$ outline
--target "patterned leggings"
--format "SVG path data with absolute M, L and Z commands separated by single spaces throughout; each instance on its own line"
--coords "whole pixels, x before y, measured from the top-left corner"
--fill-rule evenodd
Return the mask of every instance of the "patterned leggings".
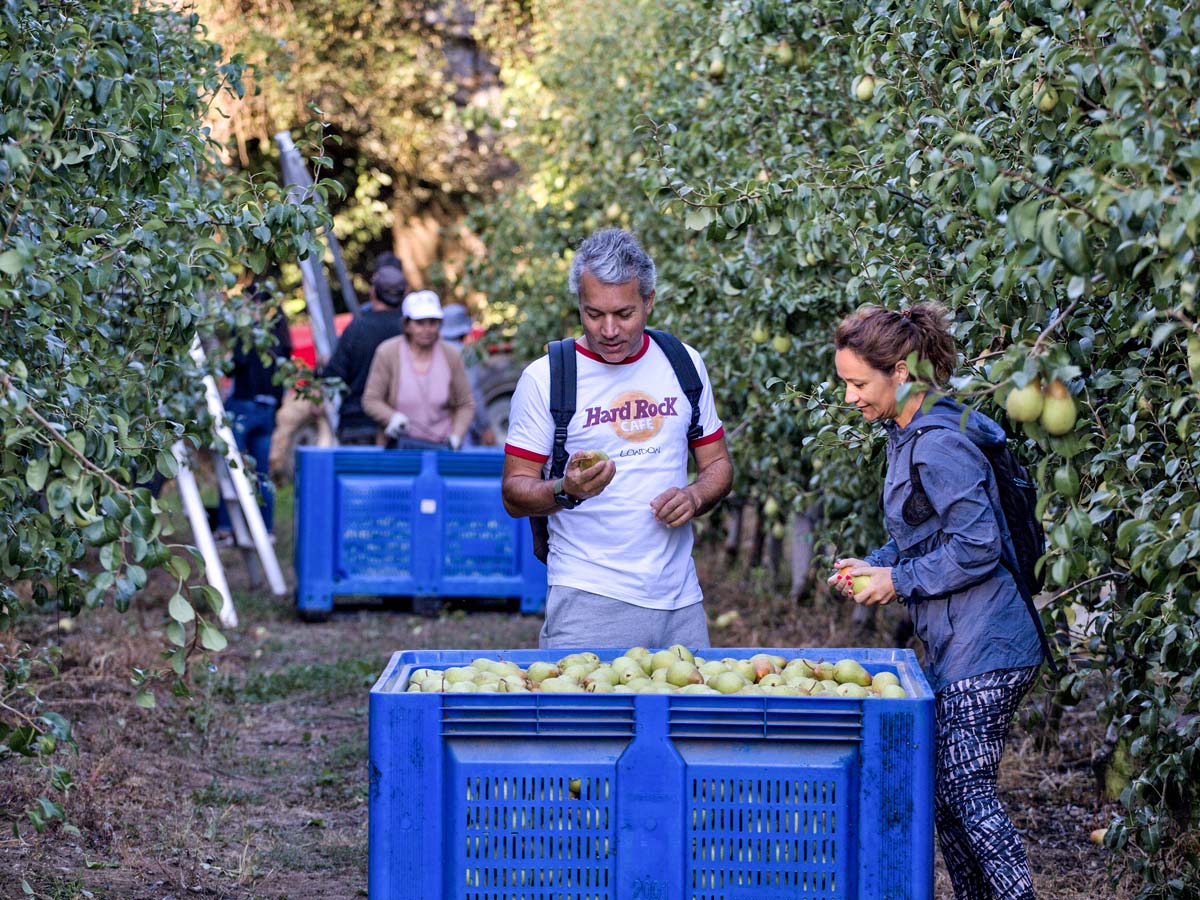
M 998 768 L 1013 716 L 1020 702 L 1036 680 L 1038 667 L 995 671 L 952 683 L 936 695 L 936 722 L 935 823 L 944 860 L 953 886 L 956 900 L 1035 900 L 1028 860 L 1021 839 L 1000 802 L 996 790 Z

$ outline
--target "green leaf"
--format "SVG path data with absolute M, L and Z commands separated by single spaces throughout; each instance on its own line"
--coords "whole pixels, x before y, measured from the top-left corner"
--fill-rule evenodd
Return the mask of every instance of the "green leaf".
M 147 709 L 152 709 L 156 707 L 156 699 L 153 693 L 147 689 L 139 690 L 135 697 L 135 703 L 140 707 Z
M 196 617 L 193 609 L 189 602 L 180 593 L 176 593 L 169 599 L 168 610 L 169 614 L 172 619 L 181 624 L 190 622 Z
M 213 652 L 218 652 L 224 650 L 227 645 L 227 640 L 223 634 L 214 626 L 206 622 L 201 621 L 198 626 L 200 635 L 200 643 L 206 649 Z
M 8 250 L 0 254 L 0 272 L 12 276 L 19 274 L 22 270 L 25 263 L 25 259 L 24 255 L 15 250 Z
M 41 491 L 45 484 L 49 469 L 49 460 L 45 458 L 40 458 L 32 461 L 26 470 L 25 480 L 30 489 L 36 492 Z
M 707 207 L 693 207 L 688 210 L 685 219 L 685 224 L 688 229 L 699 231 L 704 230 L 712 222 L 714 214 L 712 209 Z

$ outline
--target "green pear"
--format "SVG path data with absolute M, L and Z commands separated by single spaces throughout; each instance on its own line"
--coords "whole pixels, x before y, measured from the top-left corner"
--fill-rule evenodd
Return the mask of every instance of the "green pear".
M 584 663 L 577 663 L 568 666 L 560 671 L 559 677 L 570 680 L 578 684 L 582 684 L 585 679 L 595 670 Z
M 701 683 L 694 683 L 683 686 L 678 693 L 685 694 L 704 694 L 715 695 L 720 692 Z
M 834 680 L 841 684 L 852 683 L 864 687 L 871 685 L 871 676 L 857 661 L 850 659 L 842 659 L 834 666 Z
M 699 670 L 704 677 L 706 681 L 725 671 L 729 670 L 727 666 L 722 662 L 717 660 L 712 660 L 698 666 Z
M 774 687 L 786 686 L 786 682 L 782 675 L 774 673 L 770 673 L 760 678 L 757 683 L 765 688 Z
M 695 660 L 694 656 L 688 648 L 680 644 L 673 644 L 667 649 L 671 652 L 675 654 L 678 659 L 685 660 L 694 664 Z
M 899 685 L 893 685 L 889 684 L 883 686 L 880 691 L 880 696 L 885 699 L 906 699 L 908 695 L 905 689 Z
M 556 693 L 583 692 L 579 684 L 566 678 L 560 677 L 550 677 L 541 682 L 541 691 L 548 693 Z
M 897 675 L 890 671 L 882 671 L 873 676 L 871 682 L 871 686 L 881 689 L 887 685 L 899 685 L 899 679 Z
M 1059 380 L 1055 380 L 1047 387 L 1046 396 L 1040 418 L 1042 427 L 1051 435 L 1060 436 L 1071 432 L 1076 424 L 1077 416 L 1075 404 L 1065 384 Z
M 835 692 L 841 697 L 865 698 L 870 696 L 870 692 L 864 687 L 856 683 L 848 682 L 839 685 Z
M 726 670 L 713 677 L 708 684 L 721 694 L 736 694 L 750 683 L 742 675 L 735 671 Z
M 746 658 L 739 660 L 735 660 L 734 670 L 741 674 L 746 681 L 750 683 L 755 683 L 759 675 L 758 671 L 754 663 Z
M 539 683 L 551 677 L 557 677 L 560 673 L 559 669 L 554 665 L 548 662 L 538 661 L 530 664 L 527 670 L 526 676 L 528 680 L 535 683 Z
M 650 674 L 652 670 L 651 660 L 653 656 L 647 648 L 640 646 L 636 646 L 627 650 L 623 656 L 636 660 L 642 667 L 646 675 Z
M 409 683 L 420 685 L 426 678 L 441 673 L 436 673 L 432 670 L 428 668 L 420 668 L 415 670 L 410 674 Z
M 703 683 L 703 677 L 692 662 L 684 660 L 679 660 L 667 668 L 666 679 L 668 683 L 681 687 L 690 684 L 698 684 Z
M 682 658 L 668 649 L 664 649 L 654 653 L 651 659 L 651 672 L 666 668 Z
M 471 667 L 451 667 L 445 670 L 444 676 L 446 681 L 452 684 L 455 683 L 473 681 L 479 672 Z
M 782 673 L 786 678 L 795 677 L 803 677 L 812 678 L 814 671 L 812 667 L 803 659 L 794 659 L 787 662 L 783 669 Z
M 835 666 L 832 662 L 820 661 L 816 666 L 814 670 L 814 675 L 818 680 L 827 681 L 834 681 L 836 684 L 835 671 Z
M 1019 422 L 1031 422 L 1037 420 L 1042 413 L 1044 400 L 1040 380 L 1035 379 L 1024 387 L 1010 391 L 1006 400 L 1006 410 L 1010 419 Z
M 621 679 L 621 673 L 612 666 L 605 665 L 601 665 L 588 674 L 584 680 L 585 684 L 598 683 L 603 683 L 611 686 L 617 684 Z

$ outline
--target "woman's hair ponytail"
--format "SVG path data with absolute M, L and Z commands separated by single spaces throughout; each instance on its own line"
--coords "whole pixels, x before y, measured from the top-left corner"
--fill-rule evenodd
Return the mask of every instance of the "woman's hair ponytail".
M 935 383 L 942 384 L 950 377 L 957 364 L 957 348 L 955 340 L 949 329 L 947 310 L 940 304 L 928 301 L 897 312 L 879 307 L 865 307 L 845 318 L 836 329 L 834 341 L 836 350 L 849 349 L 879 371 L 891 373 L 898 362 L 915 352 L 919 359 L 929 362 L 933 366 Z

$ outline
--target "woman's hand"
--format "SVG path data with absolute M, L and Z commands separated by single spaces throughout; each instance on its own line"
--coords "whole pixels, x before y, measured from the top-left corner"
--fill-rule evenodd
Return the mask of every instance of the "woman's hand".
M 892 581 L 892 568 L 872 566 L 862 560 L 854 558 L 844 558 L 834 562 L 838 572 L 828 579 L 829 583 L 850 596 L 859 604 L 869 606 L 887 604 L 898 597 Z M 860 580 L 855 591 L 855 579 Z M 866 575 L 865 583 L 860 579 Z
M 408 417 L 403 413 L 398 411 L 393 413 L 387 425 L 384 430 L 387 437 L 391 439 L 395 439 L 399 437 L 402 432 L 406 431 L 409 423 Z

